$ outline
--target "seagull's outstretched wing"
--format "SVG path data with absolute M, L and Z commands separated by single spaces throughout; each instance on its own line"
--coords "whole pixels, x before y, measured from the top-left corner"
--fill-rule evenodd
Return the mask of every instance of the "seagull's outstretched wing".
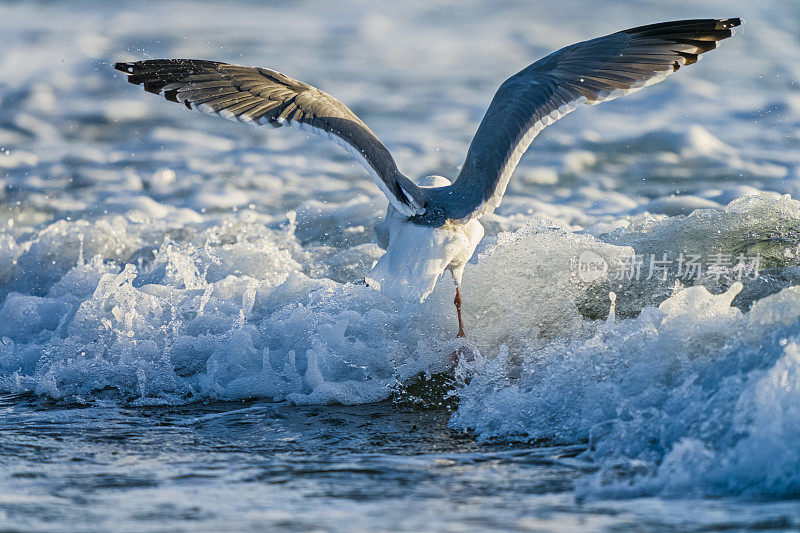
M 423 192 L 399 171 L 389 151 L 365 124 L 344 104 L 332 96 L 314 87 L 275 71 L 264 68 L 255 68 L 203 60 L 159 59 L 137 62 L 117 63 L 114 68 L 127 74 L 129 83 L 142 84 L 146 91 L 163 95 L 167 100 L 183 103 L 188 108 L 216 114 L 225 118 L 246 123 L 269 124 L 275 127 L 295 124 L 301 128 L 325 135 L 342 145 L 362 162 L 394 207 L 407 216 L 424 214 Z
M 442 189 L 425 191 L 430 195 L 429 207 L 435 211 L 441 210 L 446 218 L 465 221 L 493 211 L 499 204 L 516 165 L 535 137 L 543 128 L 570 112 L 580 103 L 595 105 L 635 91 L 661 81 L 682 66 L 695 63 L 699 55 L 717 47 L 715 42 L 732 36 L 731 28 L 741 25 L 740 18 L 675 21 L 633 28 L 566 47 L 534 63 L 505 81 L 495 95 L 471 143 L 461 171 L 453 185 Z

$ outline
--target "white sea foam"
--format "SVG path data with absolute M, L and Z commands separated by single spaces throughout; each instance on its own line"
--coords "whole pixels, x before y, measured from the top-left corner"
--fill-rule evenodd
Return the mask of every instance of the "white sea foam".
M 596 463 L 600 471 L 579 483 L 579 492 L 587 496 L 667 494 L 673 495 L 746 493 L 779 495 L 796 493 L 799 484 L 800 458 L 789 443 L 798 437 L 798 369 L 800 350 L 800 291 L 794 286 L 758 301 L 747 314 L 729 305 L 742 286 L 737 284 L 718 296 L 699 286 L 686 288 L 656 307 L 646 307 L 636 319 L 597 324 L 589 335 L 556 340 L 523 351 L 517 376 L 509 377 L 509 351 L 502 346 L 497 357 L 479 362 L 470 385 L 461 393 L 462 403 L 452 423 L 458 427 L 472 427 L 481 438 L 541 439 L 557 442 L 590 441 L 591 447 L 583 457 Z
M 797 235 L 800 203 L 786 198 L 751 197 L 733 203 L 724 211 L 696 211 L 692 216 L 652 220 L 607 234 L 605 239 L 634 246 L 622 247 L 533 224 L 503 239 L 469 273 L 486 281 L 468 278 L 467 283 L 487 297 L 476 313 L 490 320 L 480 328 L 479 345 L 483 357 L 467 369 L 473 380 L 460 392 L 461 404 L 451 424 L 474 430 L 481 439 L 541 440 L 562 443 L 589 441 L 592 447 L 583 456 L 598 465 L 600 471 L 579 485 L 586 496 L 706 493 L 793 494 L 800 483 L 800 456 L 785 447 L 800 430 L 797 402 L 800 301 L 795 263 L 797 240 L 772 240 L 777 235 Z M 771 253 L 777 263 L 759 278 L 727 283 L 710 276 L 701 281 L 721 294 L 713 294 L 702 284 L 682 289 L 652 279 L 612 284 L 621 293 L 615 304 L 633 318 L 588 322 L 580 315 L 581 290 L 608 306 L 607 291 L 595 291 L 571 277 L 567 258 L 588 247 L 608 258 L 641 250 L 691 250 L 702 254 L 746 248 L 746 244 L 758 246 L 766 262 Z M 738 295 L 740 307 L 752 306 L 747 313 L 731 305 Z
M 456 330 L 449 279 L 422 304 L 400 304 L 361 284 L 380 254 L 371 234 L 387 205 L 375 185 L 335 146 L 289 131 L 247 128 L 187 111 L 127 84 L 111 67 L 114 61 L 155 57 L 201 57 L 281 69 L 331 92 L 351 106 L 384 141 L 407 176 L 455 175 L 477 123 L 500 80 L 552 49 L 579 39 L 658 19 L 649 1 L 605 6 L 605 15 L 576 24 L 572 5 L 458 3 L 444 10 L 427 2 L 374 6 L 317 3 L 315 18 L 257 3 L 222 12 L 209 4 L 164 3 L 155 12 L 136 4 L 75 9 L 31 3 L 4 6 L 0 26 L 6 45 L 0 66 L 0 390 L 90 403 L 105 399 L 138 404 L 171 404 L 203 400 L 261 398 L 307 403 L 382 401 L 395 381 L 445 369 Z M 800 79 L 796 13 L 784 3 L 758 4 L 737 0 L 724 6 L 748 22 L 704 61 L 634 96 L 576 112 L 542 133 L 522 160 L 499 209 L 482 220 L 488 233 L 463 278 L 465 323 L 478 358 L 463 369 L 471 375 L 452 425 L 472 430 L 480 439 L 592 442 L 584 457 L 599 468 L 578 487 L 583 495 L 798 493 L 798 332 L 800 212 L 800 181 L 798 138 L 800 107 L 791 92 Z M 736 286 L 730 276 L 706 275 L 694 280 L 626 279 L 588 278 L 575 269 L 583 251 L 611 266 L 636 257 L 729 254 L 762 257 L 761 274 Z M 682 1 L 682 16 L 708 16 L 707 9 Z M 611 291 L 617 295 L 615 317 L 607 318 Z

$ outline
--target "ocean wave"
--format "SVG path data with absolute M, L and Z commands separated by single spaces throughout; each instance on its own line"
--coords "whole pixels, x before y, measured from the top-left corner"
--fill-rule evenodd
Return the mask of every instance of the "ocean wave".
M 498 82 L 539 56 L 579 39 L 654 20 L 652 1 L 605 6 L 605 15 L 566 28 L 575 13 L 571 5 L 452 3 L 447 9 L 418 0 L 394 6 L 317 3 L 298 34 L 297 11 L 251 2 L 223 12 L 211 4 L 177 2 L 160 5 L 157 18 L 143 3 L 70 5 L 32 2 L 5 5 L 0 27 L 8 45 L 0 69 L 0 391 L 89 404 L 164 405 L 253 398 L 300 403 L 369 403 L 389 398 L 398 383 L 445 371 L 456 349 L 452 285 L 444 279 L 424 304 L 397 303 L 360 283 L 380 254 L 370 231 L 386 208 L 381 192 L 336 148 L 297 133 L 252 129 L 187 112 L 131 87 L 113 73 L 113 62 L 156 57 L 198 57 L 277 68 L 328 90 L 352 107 L 379 134 L 408 176 L 453 175 Z M 482 440 L 587 443 L 578 494 L 588 498 L 650 494 L 798 494 L 798 352 L 800 203 L 800 170 L 796 8 L 784 2 L 764 6 L 738 0 L 726 5 L 748 23 L 706 61 L 630 98 L 579 111 L 544 131 L 519 165 L 500 209 L 483 219 L 487 235 L 465 272 L 463 295 L 469 350 L 457 373 L 469 379 L 454 391 L 460 403 L 450 425 Z M 696 255 L 705 269 L 688 277 L 679 262 Z M 684 2 L 683 11 L 703 16 L 694 3 Z

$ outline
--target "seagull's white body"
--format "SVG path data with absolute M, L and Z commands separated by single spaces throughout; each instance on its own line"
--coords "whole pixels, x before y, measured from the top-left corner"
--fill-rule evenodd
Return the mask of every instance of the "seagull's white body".
M 457 286 L 455 302 L 459 318 L 459 336 L 464 336 L 460 310 L 460 279 L 484 232 L 478 219 L 498 207 L 517 163 L 539 132 L 582 104 L 595 105 L 660 82 L 681 67 L 696 62 L 699 55 L 715 48 L 717 41 L 731 37 L 731 29 L 741 24 L 740 19 L 701 19 L 660 23 L 637 27 L 565 47 L 532 64 L 505 81 L 497 91 L 471 143 L 458 177 L 452 182 L 439 176 L 429 176 L 416 184 L 400 172 L 389 151 L 374 134 L 349 108 L 328 93 L 273 70 L 201 60 L 162 59 L 116 64 L 115 68 L 129 75 L 128 81 L 187 107 L 253 125 L 294 126 L 329 137 L 347 148 L 367 169 L 389 201 L 386 219 L 375 228 L 379 244 L 386 250 L 365 280 L 368 284 L 394 297 L 424 301 L 446 269 L 451 271 Z
M 410 299 L 422 301 L 432 292 L 440 276 L 447 270 L 451 272 L 456 285 L 460 287 L 464 269 L 484 234 L 484 229 L 478 219 L 473 219 L 466 223 L 447 223 L 438 227 L 415 224 L 389 204 L 385 219 L 374 227 L 377 242 L 386 252 L 378 261 L 366 279 L 367 284 L 394 298 Z M 451 182 L 442 176 L 427 176 L 417 184 L 424 188 L 449 186 Z

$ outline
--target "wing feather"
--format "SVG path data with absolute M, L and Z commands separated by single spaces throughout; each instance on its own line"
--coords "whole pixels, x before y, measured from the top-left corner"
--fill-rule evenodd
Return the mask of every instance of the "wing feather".
M 565 47 L 534 63 L 505 81 L 497 91 L 472 141 L 460 174 L 451 186 L 428 190 L 428 208 L 448 219 L 466 221 L 493 211 L 499 204 L 518 161 L 538 133 L 545 127 L 573 110 L 580 104 L 599 104 L 659 82 L 682 66 L 696 62 L 699 55 L 715 48 L 716 42 L 732 35 L 731 29 L 741 24 L 741 19 L 686 20 L 641 26 Z
M 396 209 L 407 216 L 424 215 L 425 193 L 399 171 L 389 151 L 363 122 L 339 100 L 316 88 L 270 69 L 248 67 L 203 60 L 159 59 L 135 62 L 117 63 L 114 68 L 127 74 L 129 83 L 142 85 L 146 91 L 164 96 L 168 100 L 182 103 L 188 108 L 216 114 L 230 120 L 258 124 L 269 124 L 275 127 L 294 125 L 335 140 L 358 158 Z

